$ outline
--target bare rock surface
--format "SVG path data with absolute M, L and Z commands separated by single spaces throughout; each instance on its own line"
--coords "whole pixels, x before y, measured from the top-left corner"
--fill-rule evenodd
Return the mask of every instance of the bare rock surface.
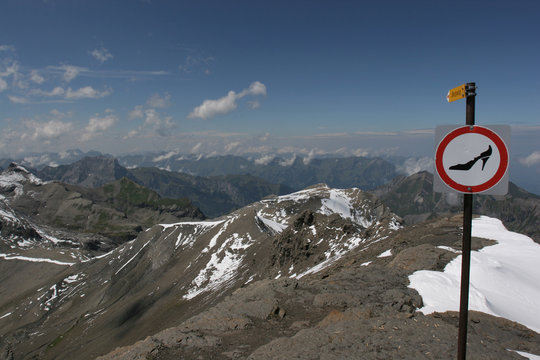
M 453 246 L 459 238 L 460 217 L 443 219 L 401 230 L 395 234 L 390 242 L 394 256 L 377 258 L 367 265 L 365 261 L 382 250 L 374 248 L 350 254 L 323 271 L 298 279 L 288 278 L 258 281 L 237 290 L 222 302 L 176 326 L 151 336 L 131 346 L 120 348 L 100 359 L 319 359 L 454 359 L 457 351 L 458 313 L 450 312 L 426 316 L 416 310 L 422 306 L 422 299 L 415 290 L 408 288 L 408 275 L 418 269 L 439 270 L 458 253 L 459 247 L 453 252 L 436 246 Z M 469 318 L 468 357 L 472 359 L 522 359 L 520 355 L 507 349 L 540 354 L 540 335 L 514 322 L 472 311 Z

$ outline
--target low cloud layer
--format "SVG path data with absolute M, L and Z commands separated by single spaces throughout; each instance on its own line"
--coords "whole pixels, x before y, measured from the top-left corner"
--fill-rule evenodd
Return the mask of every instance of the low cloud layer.
M 411 157 L 411 158 L 406 159 L 404 163 L 396 166 L 398 172 L 403 173 L 407 175 L 411 175 L 421 171 L 426 171 L 433 172 L 434 168 L 434 162 L 433 158 L 429 157 L 415 158 Z
M 540 164 L 540 151 L 536 151 L 532 153 L 529 156 L 520 158 L 519 161 L 519 162 L 525 166 L 529 167 Z

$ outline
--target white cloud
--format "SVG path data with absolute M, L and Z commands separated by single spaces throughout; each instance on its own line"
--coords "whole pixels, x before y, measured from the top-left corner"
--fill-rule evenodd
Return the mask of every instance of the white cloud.
M 251 109 L 258 109 L 260 106 L 260 102 L 256 100 L 252 100 L 254 101 L 249 101 L 248 104 Z
M 285 167 L 293 165 L 296 159 L 296 155 L 293 156 L 293 157 L 288 160 L 281 160 L 278 164 L 284 167 Z
M 64 113 L 56 109 L 52 109 L 50 112 L 51 116 L 52 115 L 57 119 L 68 117 L 72 116 L 73 114 L 72 112 L 68 112 Z
M 357 157 L 368 157 L 369 155 L 369 150 L 367 149 L 357 148 L 359 149 L 355 149 L 351 150 L 351 154 Z
M 143 118 L 144 116 L 143 107 L 140 105 L 138 105 L 134 107 L 134 108 L 129 114 L 129 119 L 134 120 L 132 119 Z
M 21 139 L 29 138 L 32 140 L 37 140 L 41 139 L 50 140 L 58 137 L 63 134 L 70 132 L 73 126 L 72 122 L 65 122 L 58 120 L 51 120 L 46 123 L 34 121 L 27 121 L 25 124 L 26 127 L 30 129 L 30 133 L 22 133 Z
M 46 91 L 38 89 L 32 90 L 30 93 L 33 95 L 37 95 L 47 97 L 57 97 L 65 95 L 65 91 L 62 87 L 58 86 L 53 89 L 54 90 L 48 91 Z
M 172 121 L 172 117 L 169 116 L 162 119 L 160 115 L 155 109 L 146 109 L 145 112 L 145 116 L 144 125 L 151 126 L 158 135 L 162 136 L 166 136 L 170 135 L 170 131 L 176 126 Z
M 199 152 L 202 147 L 202 142 L 197 143 L 191 150 L 191 153 L 195 153 Z
M 29 100 L 25 98 L 11 95 L 7 96 L 12 103 L 20 104 L 24 104 L 29 103 Z
M 15 50 L 14 46 L 10 45 L 0 45 L 0 51 L 13 51 Z
M 248 95 L 259 95 L 266 96 L 267 93 L 266 86 L 260 82 L 259 81 L 255 81 L 250 85 L 248 89 L 245 89 L 237 95 L 241 97 Z
M 8 85 L 6 81 L 1 78 L 0 79 L 0 92 L 1 92 L 7 89 Z
M 104 97 L 110 94 L 110 90 L 99 91 L 90 86 L 86 86 L 81 88 L 77 90 L 73 90 L 70 88 L 66 91 L 65 96 L 66 99 L 76 99 L 91 98 L 95 99 Z
M 237 108 L 236 101 L 238 96 L 234 91 L 230 91 L 227 95 L 219 99 L 215 100 L 204 100 L 202 104 L 194 109 L 188 116 L 188 118 L 196 118 L 207 119 L 219 114 L 225 114 Z
M 137 134 L 138 136 L 139 130 L 135 129 L 128 131 L 128 134 L 123 137 L 124 140 L 132 138 L 136 136 Z
M 144 124 L 147 125 L 155 125 L 160 123 L 161 121 L 159 114 L 155 109 L 148 109 L 144 111 L 146 117 L 145 118 Z
M 535 151 L 526 157 L 519 158 L 519 162 L 524 165 L 528 167 L 534 166 L 535 165 L 540 164 L 540 151 Z
M 97 114 L 93 117 L 89 119 L 88 125 L 85 127 L 84 132 L 82 136 L 82 141 L 86 141 L 91 139 L 96 136 L 110 129 L 117 121 L 117 117 L 113 114 L 109 113 L 109 114 L 102 117 L 98 116 Z
M 61 65 L 63 66 L 56 67 L 52 67 L 50 68 L 60 70 L 64 72 L 63 77 L 66 82 L 69 82 L 76 78 L 81 72 L 86 72 L 89 70 L 86 68 L 76 66 L 66 65 Z
M 236 141 L 238 142 L 234 142 L 226 144 L 224 148 L 225 152 L 230 152 L 239 146 L 240 146 L 240 142 Z
M 89 53 L 92 55 L 92 56 L 102 63 L 103 63 L 109 59 L 113 59 L 113 55 L 106 49 L 102 47 L 99 49 L 95 49 Z
M 267 92 L 265 85 L 258 81 L 254 81 L 248 88 L 243 90 L 238 94 L 232 90 L 224 97 L 214 100 L 208 99 L 204 100 L 202 104 L 194 108 L 192 112 L 188 116 L 188 118 L 200 118 L 205 120 L 213 117 L 219 114 L 226 114 L 238 108 L 236 102 L 241 98 L 248 95 L 254 95 L 252 96 L 260 95 L 265 96 Z
M 396 166 L 396 170 L 401 173 L 403 173 L 409 176 L 418 172 L 423 171 L 428 171 L 433 172 L 434 166 L 434 162 L 433 158 L 429 157 L 416 158 L 413 157 L 406 159 L 404 163 L 400 165 Z
M 17 62 L 10 59 L 3 60 L 4 64 L 3 66 L 2 64 L 3 70 L 0 71 L 0 77 L 16 76 L 18 74 L 19 66 Z
M 158 94 L 157 93 L 148 99 L 146 104 L 151 107 L 158 108 L 164 108 L 170 106 L 170 102 L 171 96 L 170 94 L 166 94 L 162 97 Z
M 254 163 L 257 165 L 268 165 L 274 158 L 274 156 L 270 155 L 265 155 L 258 159 L 254 160 Z
M 316 149 L 311 149 L 307 155 L 308 156 L 304 158 L 303 161 L 304 164 L 307 165 L 318 155 L 323 155 L 328 154 L 328 152 L 324 150 Z
M 30 76 L 30 80 L 38 84 L 42 84 L 45 80 L 36 70 L 32 70 Z
M 259 141 L 265 142 L 266 141 L 270 138 L 270 133 L 266 132 L 264 135 L 259 138 Z
M 198 69 L 202 69 L 206 75 L 210 73 L 209 67 L 215 59 L 212 57 L 204 57 L 200 55 L 188 55 L 185 59 L 184 63 L 178 66 L 179 70 L 187 73 L 191 73 Z
M 174 156 L 179 154 L 178 153 L 177 151 L 172 151 L 167 153 L 156 157 L 151 161 L 156 162 L 157 162 L 169 159 Z

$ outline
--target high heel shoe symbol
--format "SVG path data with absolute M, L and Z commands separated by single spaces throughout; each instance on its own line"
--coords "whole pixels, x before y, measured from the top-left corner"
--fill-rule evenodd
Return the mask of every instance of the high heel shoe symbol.
M 482 161 L 482 171 L 487 161 L 490 157 L 492 153 L 492 149 L 490 144 L 487 150 L 483 152 L 478 156 L 464 164 L 457 164 L 450 167 L 448 168 L 451 170 L 462 170 L 466 171 L 471 169 L 477 161 L 481 159 Z

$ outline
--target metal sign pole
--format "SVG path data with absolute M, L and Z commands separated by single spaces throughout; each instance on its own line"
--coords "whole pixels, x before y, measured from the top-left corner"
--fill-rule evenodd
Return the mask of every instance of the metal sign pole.
M 459 322 L 458 345 L 458 349 L 457 360 L 466 360 L 467 331 L 468 319 L 469 284 L 470 278 L 471 242 L 472 218 L 473 200 L 473 193 L 464 195 L 463 231 L 462 250 L 462 264 L 461 283 L 460 306 Z M 474 126 L 475 122 L 475 92 L 476 88 L 475 83 L 466 83 L 466 125 Z

